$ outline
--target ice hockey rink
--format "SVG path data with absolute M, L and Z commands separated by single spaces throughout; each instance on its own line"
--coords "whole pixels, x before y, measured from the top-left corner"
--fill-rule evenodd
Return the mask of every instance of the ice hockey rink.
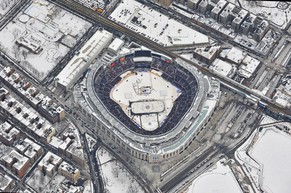
M 128 71 L 121 75 L 121 81 L 115 85 L 112 89 L 110 94 L 110 98 L 120 105 L 126 115 L 130 117 L 140 128 L 148 131 L 152 131 L 160 127 L 166 119 L 172 108 L 176 99 L 178 98 L 181 93 L 181 90 L 172 84 L 161 77 L 162 73 L 154 70 L 145 71 Z

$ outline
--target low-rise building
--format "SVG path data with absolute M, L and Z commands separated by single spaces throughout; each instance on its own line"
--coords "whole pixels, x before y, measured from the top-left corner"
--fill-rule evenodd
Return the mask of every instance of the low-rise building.
M 197 10 L 199 4 L 201 0 L 188 0 L 188 7 L 193 10 Z
M 248 55 L 247 55 L 242 62 L 242 63 L 239 68 L 238 73 L 240 75 L 245 78 L 250 78 L 257 68 L 259 66 L 260 62 L 260 61 Z
M 34 42 L 33 42 L 27 38 L 26 38 L 22 36 L 21 38 L 20 36 L 20 38 L 16 40 L 16 44 L 17 44 L 26 48 L 35 54 L 36 54 L 40 53 L 43 49 L 40 45 Z
M 49 124 L 48 122 L 43 122 L 47 124 L 41 124 L 40 126 L 38 125 L 40 128 L 36 130 L 35 131 L 35 132 L 40 138 L 43 142 L 48 143 L 50 142 L 52 137 L 56 134 L 56 129 Z
M 7 96 L 11 93 L 6 89 L 4 88 L 0 88 L 0 100 L 3 101 L 6 97 Z
M 68 63 L 65 67 L 58 75 L 55 79 L 55 82 L 57 86 L 66 90 L 70 89 L 75 83 L 83 74 L 88 68 L 88 67 L 93 61 L 110 42 L 113 38 L 113 34 L 105 30 L 100 31 L 99 29 L 85 44 L 80 50 Z
M 157 3 L 165 7 L 169 7 L 171 4 L 173 0 L 155 0 Z
M 66 138 L 58 148 L 58 149 L 61 153 L 66 154 L 66 151 L 69 146 L 73 143 L 73 140 L 68 137 L 66 137 Z
M 4 123 L 0 125 L 0 140 L 3 144 L 11 146 L 16 139 L 20 136 L 20 134 L 19 130 L 15 128 L 10 124 L 8 122 L 4 122 Z
M 225 59 L 230 62 L 232 63 L 239 64 L 242 62 L 246 55 L 246 53 L 240 49 L 236 47 L 232 47 L 229 51 L 228 54 L 227 54 Z
M 257 17 L 255 21 L 254 22 L 253 37 L 256 41 L 260 42 L 259 41 L 262 39 L 269 29 L 269 23 L 265 20 L 261 18 Z
M 247 16 L 248 15 L 248 11 L 244 10 L 246 9 L 241 9 L 236 15 L 236 16 L 232 22 L 232 28 L 237 32 L 240 28 L 240 27 L 244 20 Z
M 10 170 L 16 175 L 21 178 L 23 177 L 30 166 L 30 164 L 29 159 L 25 156 L 18 153 L 17 151 L 13 150 L 10 152 L 9 152 L 3 157 L 1 159 L 3 165 Z
M 72 182 L 75 183 L 79 180 L 81 173 L 80 175 L 80 170 L 77 168 L 64 161 L 63 161 L 59 167 L 58 170 L 59 174 L 63 175 L 65 177 Z
M 62 161 L 62 158 L 51 152 L 48 152 L 43 159 L 39 162 L 38 167 L 39 170 L 47 175 L 51 177 L 54 175 Z
M 196 48 L 193 53 L 193 57 L 207 64 L 211 64 L 219 54 L 219 53 L 221 50 L 221 46 L 210 46 L 206 47 Z
M 42 147 L 39 145 L 35 143 L 31 140 L 27 138 L 23 140 L 23 139 L 17 141 L 16 145 L 15 143 L 15 148 L 22 154 L 23 154 L 29 158 L 31 165 L 35 163 L 35 162 L 43 153 L 44 152 Z
M 115 38 L 112 42 L 108 47 L 108 50 L 113 53 L 116 54 L 121 48 L 124 44 L 124 41 L 123 40 L 119 38 Z
M 43 116 L 52 123 L 59 122 L 57 121 L 62 121 L 65 117 L 65 113 L 64 109 L 55 103 L 47 96 L 40 92 L 40 90 L 38 89 L 29 82 L 26 80 L 20 77 L 21 76 L 9 67 L 5 67 L 0 73 L 0 76 L 4 83 L 15 92 L 31 106 L 36 110 Z M 3 93 L 1 96 L 2 96 L 3 99 Z
M 220 14 L 219 17 L 218 21 L 223 24 L 226 25 L 233 20 L 233 18 L 231 14 L 233 10 L 234 10 L 236 6 L 234 4 L 230 3 L 227 4 L 227 5 Z
M 71 144 L 66 150 L 66 155 L 73 160 L 79 164 L 79 165 L 84 166 L 85 164 L 85 162 L 83 150 L 81 146 L 78 146 L 76 142 L 74 141 L 75 142 Z
M 65 116 L 65 110 L 61 107 L 55 103 L 53 101 L 50 97 L 46 96 L 42 101 L 40 104 L 38 109 L 39 109 L 40 114 L 44 116 L 44 117 L 52 123 L 58 122 L 64 120 Z
M 210 69 L 211 69 L 215 72 L 221 74 L 223 76 L 231 78 L 235 75 L 236 69 L 235 65 L 232 64 L 227 62 L 220 59 L 215 59 L 215 61 L 211 64 Z
M 226 7 L 227 3 L 227 1 L 225 0 L 220 0 L 211 11 L 211 16 L 213 19 L 218 20 L 218 18 L 223 9 Z
M 14 184 L 14 183 L 13 179 L 8 176 L 4 174 L 0 173 L 0 191 L 3 192 L 8 192 L 12 191 Z

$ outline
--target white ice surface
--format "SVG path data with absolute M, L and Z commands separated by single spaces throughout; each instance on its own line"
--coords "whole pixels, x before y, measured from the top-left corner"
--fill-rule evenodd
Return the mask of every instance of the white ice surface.
M 291 149 L 290 151 L 291 143 L 291 136 L 275 128 L 270 128 L 272 129 L 267 129 L 262 131 L 258 140 L 255 144 L 253 148 L 250 152 L 250 155 L 257 161 L 261 164 L 262 176 L 262 186 L 267 192 L 278 193 L 290 193 L 291 187 Z

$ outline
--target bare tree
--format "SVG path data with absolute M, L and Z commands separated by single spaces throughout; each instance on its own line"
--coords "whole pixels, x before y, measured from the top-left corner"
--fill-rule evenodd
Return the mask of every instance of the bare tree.
M 57 64 L 60 63 L 61 59 L 62 61 L 62 56 L 58 56 L 55 60 L 55 61 Z
M 22 52 L 23 60 L 25 60 L 27 58 L 28 52 L 24 50 Z
M 18 38 L 18 37 L 21 32 L 18 28 L 15 28 L 12 32 L 14 39 Z
M 119 168 L 117 166 L 113 166 L 112 171 L 113 175 L 117 178 L 119 177 Z
M 13 47 L 13 52 L 15 56 L 16 59 L 19 60 L 20 50 L 19 46 L 16 44 L 14 44 Z
M 132 183 L 131 183 L 127 191 L 127 193 L 138 193 L 138 190 L 136 186 Z

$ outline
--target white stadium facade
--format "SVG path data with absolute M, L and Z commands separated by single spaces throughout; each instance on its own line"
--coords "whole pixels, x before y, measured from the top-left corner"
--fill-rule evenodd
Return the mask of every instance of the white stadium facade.
M 98 136 L 105 139 L 110 138 L 114 143 L 113 145 L 120 147 L 134 157 L 153 163 L 159 163 L 172 158 L 183 152 L 195 138 L 197 134 L 202 130 L 212 115 L 220 98 L 220 85 L 218 81 L 203 75 L 195 68 L 179 60 L 174 61 L 170 58 L 161 54 L 147 50 L 132 50 L 130 53 L 120 56 L 110 63 L 106 65 L 100 65 L 98 62 L 90 67 L 83 81 L 75 87 L 74 92 L 75 102 L 82 111 L 95 125 Z

